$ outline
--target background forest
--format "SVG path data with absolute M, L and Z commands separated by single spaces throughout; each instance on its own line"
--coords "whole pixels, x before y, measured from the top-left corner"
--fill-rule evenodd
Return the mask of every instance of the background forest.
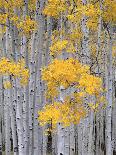
M 116 155 L 116 1 L 114 0 L 0 0 L 0 155 L 87 155 Z

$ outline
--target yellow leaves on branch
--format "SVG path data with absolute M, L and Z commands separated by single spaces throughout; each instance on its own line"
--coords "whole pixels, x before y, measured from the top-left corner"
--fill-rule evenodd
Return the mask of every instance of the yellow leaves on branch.
M 3 23 L 3 26 L 6 26 L 6 22 L 8 18 L 13 24 L 14 25 L 23 33 L 21 34 L 29 35 L 30 34 L 37 29 L 37 22 L 29 17 L 30 16 L 26 16 L 25 19 L 21 18 L 20 16 L 20 19 L 17 15 L 13 14 L 12 15 L 8 14 L 0 14 L 0 20 L 2 25 Z
M 49 91 L 51 89 L 52 91 L 52 87 L 63 86 L 66 88 L 70 86 L 70 85 L 74 85 L 77 88 L 84 88 L 87 93 L 91 95 L 91 94 L 95 94 L 99 92 L 102 84 L 102 82 L 100 78 L 89 74 L 89 67 L 85 65 L 82 65 L 79 61 L 72 58 L 71 58 L 67 60 L 59 60 L 55 59 L 48 67 L 43 70 L 43 81 L 44 79 L 47 83 Z M 49 85 L 49 83 L 51 83 L 54 85 Z M 51 93 L 52 95 L 52 92 Z
M 51 47 L 50 46 L 51 55 L 53 55 L 57 52 L 60 52 L 61 54 L 62 50 L 66 49 L 67 45 L 68 45 L 68 41 L 66 40 L 58 40 L 57 42 L 53 43 Z
M 22 33 L 23 34 L 27 35 L 31 34 L 35 29 L 36 31 L 37 26 L 37 22 L 33 19 L 32 18 L 35 12 L 36 8 L 36 1 L 34 0 L 29 0 L 28 5 L 29 16 L 26 16 L 24 19 L 23 12 L 24 11 L 20 11 L 20 16 L 18 16 L 15 10 L 24 9 L 24 0 L 10 0 L 6 1 L 4 0 L 0 0 L 0 6 L 1 10 L 5 10 L 4 11 L 0 13 L 0 18 L 1 24 L 9 26 L 8 24 L 10 23 L 10 22 L 17 27 Z M 9 23 L 6 23 L 7 19 L 9 22 Z
M 43 11 L 44 14 L 48 16 L 58 17 L 60 13 L 66 11 L 67 7 L 66 6 L 66 2 L 65 4 L 66 0 L 48 0 L 48 3 L 45 7 Z
M 23 34 L 27 35 L 31 33 L 37 29 L 37 24 L 35 20 L 33 20 L 28 16 L 26 16 L 24 20 L 22 17 L 22 19 L 17 16 L 14 16 L 9 19 L 13 22 L 13 25 L 14 23 L 17 27 L 22 33 Z
M 0 8 L 10 9 L 19 8 L 23 6 L 24 5 L 24 1 L 22 0 L 7 0 L 9 1 L 4 0 L 0 0 Z
M 47 122 L 48 123 L 52 122 L 52 127 L 54 130 L 57 126 L 58 121 L 59 122 L 65 127 L 70 126 L 73 122 L 73 124 L 77 124 L 79 123 L 81 118 L 85 117 L 86 113 L 86 112 L 83 106 L 81 105 L 77 105 L 76 107 L 71 103 L 66 102 L 62 104 L 59 102 L 53 102 L 55 103 L 50 105 L 48 104 L 46 105 L 43 110 L 38 112 L 39 116 L 40 125 L 44 126 Z
M 3 85 L 5 89 L 9 89 L 12 88 L 12 83 L 11 85 L 10 81 L 5 81 L 3 84 Z
M 1 24 L 6 24 L 6 22 L 8 15 L 6 14 L 0 14 L 0 20 Z
M 74 53 L 76 52 L 75 44 L 79 44 L 81 39 L 82 39 L 82 34 L 80 29 L 76 29 L 76 28 L 74 29 L 69 32 L 68 31 L 66 35 L 63 28 L 61 31 L 53 31 L 52 38 L 52 43 L 50 47 L 50 55 L 55 56 L 59 55 L 63 52 Z M 63 35 L 63 37 L 61 40 L 61 36 Z
M 98 77 L 96 77 L 92 75 L 87 74 L 85 75 L 84 73 L 84 76 L 82 75 L 79 81 L 80 88 L 81 87 L 85 88 L 85 90 L 88 94 L 92 95 L 93 94 L 97 94 L 101 91 L 99 90 L 103 90 L 101 88 L 102 84 L 102 80 Z
M 94 3 L 95 2 L 90 2 L 84 5 L 83 4 L 81 0 L 79 0 L 75 1 L 75 2 L 71 0 L 68 2 L 65 0 L 48 0 L 48 3 L 47 3 L 43 12 L 45 15 L 49 16 L 58 17 L 56 18 L 60 17 L 61 14 L 65 16 L 70 22 L 75 23 L 81 23 L 83 16 L 86 16 L 87 26 L 89 29 L 96 30 L 98 26 L 99 17 L 101 16 L 104 21 L 106 22 L 110 22 L 114 24 L 115 24 L 116 20 L 116 4 L 115 0 L 104 0 L 102 4 L 98 1 Z
M 17 22 L 17 28 L 21 30 L 23 33 L 28 34 L 33 32 L 33 31 L 37 29 L 37 24 L 35 20 L 29 19 L 31 18 L 27 16 L 26 18 L 21 21 L 20 20 L 18 24 Z
M 103 100 L 104 99 L 100 96 L 103 91 L 102 88 L 102 82 L 101 78 L 95 76 L 90 74 L 89 70 L 90 68 L 86 65 L 82 65 L 78 60 L 71 58 L 70 58 L 66 60 L 61 60 L 55 59 L 48 67 L 43 69 L 42 73 L 42 77 L 43 79 L 47 84 L 47 97 L 51 99 L 53 104 L 48 105 L 50 104 L 45 105 L 44 109 L 38 112 L 39 116 L 39 121 L 42 126 L 43 126 L 48 123 L 52 122 L 52 127 L 55 128 L 57 127 L 57 123 L 60 122 L 64 127 L 69 126 L 73 123 L 74 124 L 78 124 L 81 118 L 85 117 L 87 112 L 88 107 L 94 111 L 98 109 L 100 105 L 100 104 Z M 56 102 L 56 99 L 59 97 L 60 93 L 59 88 L 62 86 L 65 90 L 72 89 L 71 93 L 67 94 L 65 94 L 64 98 L 64 102 Z M 84 104 L 84 100 L 90 96 L 95 97 L 96 97 L 98 103 L 94 104 L 88 103 Z
M 76 50 L 74 46 L 73 42 L 72 42 L 68 40 L 59 40 L 55 42 L 54 41 L 50 48 L 50 52 L 51 50 L 50 54 L 54 56 L 56 55 L 60 55 L 62 52 L 62 51 L 70 53 L 72 53 L 76 52 Z
M 116 46 L 113 46 L 112 49 L 112 54 L 115 59 L 116 56 Z
M 20 61 L 16 63 L 12 61 L 10 61 L 10 60 L 6 58 L 2 58 L 0 61 L 0 74 L 4 76 L 9 75 L 13 76 L 15 78 L 19 78 L 20 80 L 20 84 L 22 85 L 26 85 L 28 84 L 29 74 L 29 70 L 25 68 L 25 64 L 24 60 L 20 60 Z M 8 87 L 9 89 L 10 85 L 7 81 L 5 84 L 4 84 L 6 88 Z
M 103 10 L 104 8 L 103 17 L 106 22 L 110 22 L 115 24 L 116 20 L 116 1 L 114 0 L 104 0 L 103 2 L 104 6 L 103 4 L 104 7 Z
M 53 103 L 58 96 L 60 92 L 59 91 L 60 86 L 63 86 L 65 90 L 66 89 L 70 89 L 71 87 L 76 91 L 74 94 L 70 94 L 69 97 L 72 96 L 74 97 L 73 102 L 75 99 L 75 102 L 79 104 L 80 102 L 81 104 L 83 103 L 83 99 L 89 96 L 95 96 L 99 98 L 100 98 L 100 94 L 103 92 L 102 87 L 102 82 L 101 78 L 91 75 L 90 75 L 89 71 L 89 67 L 85 65 L 83 65 L 77 60 L 71 58 L 67 60 L 54 60 L 48 67 L 43 70 L 42 75 L 43 80 L 46 81 L 47 85 L 47 88 L 46 97 L 52 99 Z M 98 102 L 99 104 L 102 102 Z
M 28 2 L 28 4 L 29 2 L 28 7 L 30 11 L 35 11 L 36 9 L 36 0 L 29 0 Z

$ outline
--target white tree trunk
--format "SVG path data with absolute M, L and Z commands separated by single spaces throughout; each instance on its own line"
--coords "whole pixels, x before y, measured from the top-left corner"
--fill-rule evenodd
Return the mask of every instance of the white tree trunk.
M 11 124 L 12 133 L 13 145 L 13 149 L 14 155 L 18 155 L 18 142 L 17 135 L 17 131 L 16 118 L 15 120 L 16 116 L 15 106 L 13 104 L 13 98 L 12 97 L 13 93 L 11 88 L 10 93 L 10 110 Z
M 57 132 L 58 137 L 56 138 L 58 138 L 57 141 L 57 152 L 58 150 L 57 154 L 60 155 L 64 155 L 64 146 L 65 148 L 64 143 L 64 129 L 60 123 L 58 123 Z
M 2 94 L 3 96 L 2 91 L 3 91 L 2 88 L 2 78 L 0 76 L 0 155 L 2 155 L 2 123 L 3 119 L 2 121 L 3 114 L 3 110 L 2 112 L 3 108 L 3 106 L 2 103 L 3 105 L 2 100 Z
M 109 60 L 108 75 L 108 102 L 106 116 L 106 155 L 112 155 L 112 150 L 113 152 L 112 147 L 112 140 L 111 136 L 112 130 L 111 124 L 112 118 L 112 103 L 113 99 L 112 98 L 113 94 L 113 90 L 112 86 L 113 82 L 113 66 L 112 62 L 113 64 L 112 57 L 112 33 L 110 33 L 111 37 L 109 43 L 109 51 L 108 56 Z
M 88 147 L 88 155 L 94 155 L 94 148 L 93 135 L 94 137 L 93 132 L 93 125 L 94 113 L 91 111 L 89 119 L 90 119 L 89 122 L 89 134 Z
M 4 90 L 4 97 L 5 111 L 4 110 L 5 114 L 5 145 L 6 143 L 5 148 L 6 155 L 10 155 L 10 150 L 11 152 L 10 148 L 11 150 L 11 145 L 10 140 L 11 136 L 10 129 L 10 125 L 11 121 L 9 116 L 10 106 L 10 93 L 9 89 L 5 89 L 7 90 Z
M 33 137 L 32 139 L 33 134 L 32 136 L 33 124 L 33 114 L 34 116 L 33 111 L 33 105 L 34 91 L 34 83 L 35 69 L 35 48 L 36 38 L 36 34 L 34 33 L 32 37 L 31 52 L 30 65 L 29 63 L 30 67 L 29 66 L 30 70 L 30 74 L 29 87 L 29 131 L 30 129 L 29 134 L 29 155 L 32 155 L 32 148 L 33 150 L 32 145 L 32 141 Z
M 70 149 L 70 153 L 68 154 L 73 155 L 75 154 L 75 132 L 74 125 L 71 125 L 70 128 L 70 144 L 69 142 Z
M 64 155 L 69 155 L 70 153 L 70 128 L 68 127 L 67 126 L 64 130 Z
M 115 122 L 116 114 L 116 103 L 115 105 L 116 101 L 116 70 L 114 67 L 114 93 L 113 98 L 114 96 L 113 110 L 113 114 L 112 118 L 113 116 L 112 121 L 112 136 L 113 148 L 113 152 L 116 153 L 116 120 Z
M 81 121 L 78 126 L 78 155 L 82 155 L 82 142 L 83 134 L 83 130 L 82 121 Z
M 38 29 L 38 48 L 36 58 L 35 76 L 34 82 L 35 80 L 34 87 L 34 94 L 33 107 L 34 119 L 33 126 L 34 124 L 33 135 L 33 147 L 34 145 L 33 151 L 33 155 L 41 155 L 42 153 L 42 126 L 41 128 L 38 124 L 38 110 L 40 110 L 42 105 L 42 99 L 41 101 L 42 93 L 42 88 L 41 75 L 42 59 L 43 42 L 44 26 L 44 18 L 42 14 L 42 13 L 44 2 L 43 0 L 40 0 L 40 2 L 37 0 L 36 10 L 37 16 L 37 20 L 39 24 Z
M 24 142 L 23 127 L 23 115 L 22 111 L 23 107 L 22 106 L 22 102 L 21 89 L 20 84 L 18 79 L 16 79 L 16 85 L 17 95 L 17 99 L 16 114 L 16 119 L 17 127 L 18 141 L 18 145 L 19 155 L 24 155 Z

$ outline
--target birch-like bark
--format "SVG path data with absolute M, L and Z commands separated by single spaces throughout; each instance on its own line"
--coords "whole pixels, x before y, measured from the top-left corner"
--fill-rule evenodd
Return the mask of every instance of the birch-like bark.
M 9 89 L 5 89 L 4 92 L 4 97 L 5 111 L 4 110 L 5 114 L 5 145 L 6 143 L 5 148 L 6 155 L 10 155 L 10 150 L 11 152 L 10 148 L 11 150 L 10 136 L 11 138 L 10 127 L 10 122 L 11 124 L 10 120 L 11 121 L 9 116 L 10 106 L 10 93 Z M 4 80 L 10 79 L 8 77 L 4 77 Z
M 108 75 L 108 102 L 106 116 L 106 155 L 112 155 L 112 137 L 111 139 L 112 135 L 111 137 L 112 129 L 111 123 L 112 119 L 112 103 L 113 99 L 112 98 L 113 94 L 113 90 L 112 86 L 113 82 L 113 63 L 112 59 L 113 61 L 112 56 L 112 29 L 110 26 L 110 34 L 109 47 L 108 60 L 109 60 Z
M 15 107 L 13 104 L 13 92 L 11 88 L 10 93 L 10 110 L 11 124 L 12 135 L 13 143 L 13 151 L 14 155 L 18 155 L 18 145 L 17 132 L 16 118 L 16 114 Z
M 40 1 L 37 0 L 36 7 L 36 12 L 38 24 L 39 24 L 38 29 L 38 46 L 37 44 L 38 48 L 36 58 L 35 75 L 35 77 L 34 82 L 35 80 L 34 87 L 34 93 L 33 106 L 33 110 L 34 118 L 33 123 L 34 127 L 33 132 L 33 141 L 32 139 L 33 145 L 32 143 L 33 147 L 33 154 L 31 155 L 39 155 L 37 154 L 41 155 L 42 153 L 42 129 L 39 125 L 38 127 L 38 110 L 42 109 L 41 108 L 42 102 L 41 98 L 42 96 L 42 88 L 41 75 L 42 59 L 43 42 L 44 26 L 44 15 L 43 17 L 42 12 L 44 4 L 44 0 L 40 0 Z
M 114 96 L 113 110 L 113 114 L 112 118 L 113 116 L 112 121 L 112 137 L 113 147 L 113 151 L 114 155 L 116 152 L 116 123 L 115 119 L 116 117 L 116 103 L 115 105 L 116 101 L 116 68 L 114 68 L 114 93 L 113 98 Z
M 62 126 L 60 122 L 59 122 L 57 126 L 57 152 L 58 150 L 57 154 L 60 155 L 65 155 L 65 130 L 63 126 Z M 64 95 L 63 88 L 61 85 L 59 89 L 60 89 L 59 92 L 60 90 L 59 100 L 61 103 L 61 105 L 64 101 Z
M 2 131 L 1 133 L 2 129 L 1 131 L 2 125 L 1 127 L 2 122 L 1 115 L 0 116 L 0 155 L 2 155 Z
M 83 127 L 82 129 L 83 125 L 82 127 L 82 122 L 81 120 L 78 126 L 78 155 L 82 155 L 82 145 L 83 131 Z
M 86 25 L 86 19 L 87 21 L 86 17 L 87 18 L 83 13 L 82 23 L 81 27 L 82 26 L 83 39 L 82 42 L 82 54 L 83 54 L 85 55 L 85 59 L 82 60 L 82 63 L 90 64 L 89 60 L 88 58 L 90 57 L 89 46 L 89 31 Z M 82 127 L 83 131 L 82 136 L 82 155 L 83 155 L 87 154 L 88 148 L 88 126 L 89 122 L 88 121 L 89 119 L 87 115 L 86 119 L 85 117 L 83 121 L 82 119 Z M 81 1 L 83 2 L 83 5 L 87 4 L 87 1 L 85 0 Z M 88 100 L 87 98 L 86 101 L 83 102 L 88 102 Z
M 23 117 L 24 133 L 24 141 L 25 155 L 29 155 L 29 84 L 27 84 L 24 88 L 24 95 L 23 110 Z M 28 43 L 28 37 L 24 36 L 23 37 L 24 45 L 23 45 L 25 56 L 26 67 L 29 68 L 29 58 Z M 28 0 L 24 0 L 24 19 L 25 19 L 27 15 L 28 17 L 28 5 L 29 1 Z
M 98 114 L 100 113 L 96 114 L 96 137 L 95 142 L 96 140 L 95 145 L 96 143 L 96 149 L 95 147 L 96 151 L 96 154 L 100 153 L 100 121 L 99 117 L 100 119 L 100 114 Z M 102 22 L 102 18 L 100 15 L 98 22 L 98 29 L 97 40 L 97 44 L 96 51 L 97 49 L 96 53 L 96 57 L 98 60 L 99 55 L 100 51 L 101 41 L 101 34 Z M 99 66 L 97 66 L 96 69 L 95 69 L 98 74 L 99 74 Z M 102 4 L 100 0 L 100 8 L 102 11 Z M 98 62 L 98 61 L 97 59 L 97 64 Z
M 51 17 L 47 17 L 47 40 L 45 40 L 46 44 L 45 54 L 44 52 L 43 57 L 43 66 L 47 66 L 49 64 L 50 60 L 50 52 L 49 48 L 51 43 L 51 39 L 52 25 Z M 45 154 L 46 155 L 47 151 L 51 151 L 52 147 L 52 141 L 53 140 L 49 141 L 51 139 L 50 136 L 46 136 L 45 133 L 46 126 L 44 127 L 43 128 L 43 136 L 42 140 L 43 138 L 42 142 L 43 140 L 42 147 L 42 154 Z M 44 94 L 45 94 L 46 88 L 44 81 L 42 81 L 42 99 L 43 97 L 42 101 L 43 99 L 42 103 L 44 105 L 42 105 L 44 108 L 45 104 L 46 103 L 50 101 L 47 101 L 47 100 Z
M 22 103 L 21 88 L 20 84 L 19 79 L 16 79 L 16 84 L 17 98 L 16 114 L 16 119 L 17 127 L 18 141 L 18 145 L 19 155 L 24 155 L 24 143 L 23 128 L 23 117 L 22 108 L 23 110 Z
M 10 80 L 10 81 L 12 85 L 12 89 L 10 91 L 10 109 L 11 125 L 12 134 L 13 144 L 13 149 L 14 155 L 18 155 L 18 142 L 17 131 L 16 116 L 16 107 L 17 99 L 16 86 L 16 82 L 12 77 L 11 75 Z M 15 26 L 12 25 L 11 28 L 12 46 L 12 51 L 13 59 L 16 63 L 17 61 L 17 56 L 16 47 L 15 43 L 16 45 L 15 39 L 16 35 L 15 34 Z
M 71 125 L 70 128 L 70 136 L 69 134 L 70 138 L 69 136 L 70 140 L 70 144 L 69 142 L 70 149 L 70 153 L 68 154 L 73 155 L 75 154 L 75 132 L 74 125 Z
M 87 153 L 88 147 L 88 117 L 83 120 L 82 121 L 83 134 L 82 137 L 82 155 L 88 154 Z
M 29 155 L 32 155 L 32 148 L 33 150 L 32 145 L 32 140 L 33 138 L 32 139 L 33 134 L 32 136 L 33 124 L 33 120 L 32 122 L 33 118 L 32 120 L 33 114 L 33 105 L 34 91 L 34 84 L 35 70 L 35 51 L 36 37 L 36 33 L 33 33 L 32 39 L 31 50 L 31 56 L 29 66 L 30 70 L 30 74 L 29 89 L 29 131 L 30 129 L 29 134 Z
M 6 155 L 10 155 L 11 151 L 10 153 L 11 149 L 10 151 L 11 147 L 10 138 L 11 137 L 10 130 L 11 125 L 10 122 L 11 124 L 10 120 L 11 121 L 9 116 L 10 106 L 10 90 L 8 89 L 4 89 L 4 103 L 5 109 L 4 114 L 5 112 L 5 118 L 4 116 L 5 120 L 5 145 L 6 143 L 5 148 Z M 4 49 L 6 49 L 6 53 L 5 53 L 6 55 L 5 56 L 9 58 L 9 28 L 6 28 L 6 34 L 5 38 L 6 36 L 5 44 L 6 48 Z M 7 81 L 9 81 L 9 76 L 5 75 L 7 76 L 4 76 L 4 82 Z M 8 24 L 8 19 L 6 23 Z
M 89 119 L 89 133 L 88 146 L 88 155 L 94 155 L 94 148 L 93 135 L 94 137 L 93 132 L 93 125 L 94 113 L 91 111 Z
M 57 142 L 57 152 L 58 150 L 57 154 L 60 155 L 64 155 L 64 129 L 60 123 L 58 124 L 57 133 L 58 136 L 57 139 L 58 137 Z
M 64 130 L 64 155 L 67 155 L 65 154 L 69 155 L 70 153 L 70 128 L 68 127 L 67 126 Z
M 0 76 L 0 155 L 2 155 L 2 123 L 3 111 L 2 112 L 3 108 L 3 106 L 2 103 L 3 105 L 2 100 L 2 94 L 3 96 L 2 91 L 2 78 Z

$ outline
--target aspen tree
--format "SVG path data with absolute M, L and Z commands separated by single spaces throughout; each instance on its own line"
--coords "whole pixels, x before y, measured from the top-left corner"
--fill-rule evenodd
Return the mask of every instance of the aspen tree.
M 113 73 L 112 58 L 112 29 L 110 26 L 110 34 L 109 47 L 108 60 L 109 60 L 108 75 L 108 103 L 106 117 L 106 155 L 107 155 L 111 154 L 112 155 L 112 151 L 113 151 L 112 148 L 112 142 L 111 131 L 112 133 L 111 126 L 111 122 L 112 114 L 111 116 L 112 112 L 112 100 L 113 102 L 112 97 L 113 93 L 112 95 L 113 87 L 112 89 L 113 79 Z
M 38 112 L 37 114 L 38 109 L 42 108 L 41 107 L 41 105 L 42 99 L 41 101 L 42 94 L 41 94 L 42 89 L 41 76 L 42 58 L 43 39 L 44 27 L 44 18 L 42 14 L 42 13 L 44 2 L 43 0 L 40 1 L 40 5 L 38 0 L 36 2 L 36 7 L 37 21 L 39 26 L 38 27 L 37 34 L 38 46 L 37 44 L 38 48 L 36 58 L 35 76 L 34 81 L 34 97 L 33 104 L 34 102 L 33 107 L 34 115 L 33 126 L 34 124 L 33 133 L 33 153 L 34 155 L 39 154 L 41 155 L 42 151 L 42 129 L 39 125 L 38 127 L 38 122 L 37 117 L 38 119 Z M 39 104 L 38 102 L 39 100 Z
M 2 132 L 2 123 L 3 119 L 2 121 L 3 115 L 3 111 L 2 113 L 3 107 L 2 103 L 3 105 L 2 101 L 2 78 L 0 78 L 0 97 L 1 95 L 0 104 L 0 155 L 2 155 L 2 135 L 3 137 Z

